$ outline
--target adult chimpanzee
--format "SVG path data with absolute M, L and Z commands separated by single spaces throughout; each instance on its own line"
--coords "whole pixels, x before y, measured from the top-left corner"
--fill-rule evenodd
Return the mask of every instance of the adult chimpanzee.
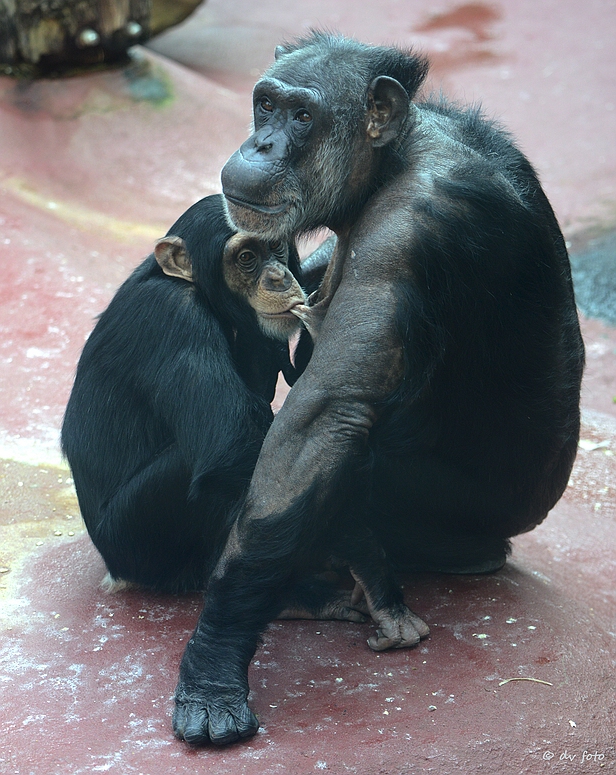
M 151 254 L 124 283 L 100 319 L 83 349 L 62 429 L 62 446 L 71 466 L 81 510 L 89 532 L 106 563 L 112 582 L 135 582 L 160 589 L 175 590 L 202 587 L 225 542 L 234 506 L 247 487 L 262 442 L 273 417 L 270 406 L 280 368 L 291 378 L 287 338 L 301 324 L 288 310 L 306 298 L 293 274 L 300 270 L 294 244 L 279 241 L 269 244 L 235 232 L 227 220 L 221 195 L 202 199 L 181 216 Z
M 413 645 L 428 629 L 406 609 L 377 543 L 400 565 L 466 572 L 495 570 L 505 561 L 509 537 L 539 524 L 564 491 L 576 452 L 583 352 L 564 242 L 551 208 L 530 165 L 505 133 L 477 113 L 438 102 L 411 102 L 426 74 L 427 62 L 413 54 L 318 33 L 276 51 L 276 62 L 254 88 L 254 133 L 228 161 L 221 176 L 232 221 L 267 240 L 282 240 L 325 224 L 336 233 L 339 241 L 314 306 L 297 310 L 317 336 L 313 356 L 267 434 L 244 505 L 210 581 L 205 608 L 183 658 L 176 698 L 175 733 L 189 741 L 224 743 L 253 734 L 259 725 L 247 705 L 247 669 L 261 630 L 283 605 L 280 592 L 310 564 L 316 548 L 331 545 L 349 564 L 378 627 L 372 648 Z

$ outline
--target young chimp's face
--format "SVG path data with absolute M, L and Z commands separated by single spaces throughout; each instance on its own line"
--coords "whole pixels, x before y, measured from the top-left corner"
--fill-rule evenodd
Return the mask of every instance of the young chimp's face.
M 298 282 L 288 268 L 289 252 L 289 244 L 282 242 L 267 242 L 242 233 L 236 233 L 226 244 L 223 256 L 223 277 L 230 290 L 241 297 L 255 310 L 259 324 L 265 335 L 285 342 L 301 324 L 292 311 L 296 306 L 305 304 L 306 297 Z

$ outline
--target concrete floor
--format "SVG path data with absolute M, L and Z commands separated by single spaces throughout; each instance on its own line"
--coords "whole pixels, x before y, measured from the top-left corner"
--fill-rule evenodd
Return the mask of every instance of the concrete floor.
M 305 4 L 211 0 L 188 21 L 138 51 L 132 67 L 64 80 L 23 83 L 0 77 L 0 331 L 0 774 L 32 775 L 118 774 L 306 775 L 316 772 L 398 775 L 421 773 L 566 773 L 616 771 L 616 330 L 613 326 L 616 268 L 613 234 L 616 229 L 616 4 L 611 0 L 524 0 L 469 3 L 384 0 L 360 7 L 352 0 L 314 0 Z M 568 491 L 543 525 L 514 541 L 513 557 L 502 572 L 488 577 L 415 576 L 404 579 L 408 604 L 431 625 L 432 636 L 417 649 L 376 655 L 365 645 L 370 625 L 284 621 L 271 624 L 251 668 L 252 703 L 263 726 L 254 740 L 225 750 L 191 749 L 171 736 L 170 716 L 179 658 L 199 612 L 199 596 L 161 597 L 134 592 L 106 596 L 98 586 L 105 569 L 83 530 L 69 474 L 58 453 L 58 431 L 79 352 L 95 318 L 124 278 L 185 208 L 202 196 L 219 190 L 219 169 L 245 137 L 250 118 L 250 87 L 280 41 L 311 26 L 334 28 L 373 43 L 417 44 L 434 59 L 431 87 L 463 101 L 479 101 L 510 128 L 538 170 L 573 249 L 582 310 L 603 320 L 583 318 L 588 360 L 583 396 L 583 440 Z

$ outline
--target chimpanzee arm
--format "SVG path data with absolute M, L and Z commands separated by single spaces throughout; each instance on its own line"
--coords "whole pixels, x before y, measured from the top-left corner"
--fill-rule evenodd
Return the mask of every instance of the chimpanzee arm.
M 236 521 L 223 556 L 211 580 L 204 610 L 183 658 L 176 695 L 175 733 L 189 741 L 225 743 L 254 733 L 258 725 L 247 705 L 247 667 L 254 653 L 259 632 L 281 609 L 281 594 L 294 570 L 325 526 L 337 484 L 367 450 L 368 433 L 378 416 L 378 404 L 398 386 L 403 376 L 403 347 L 397 333 L 398 286 L 405 278 L 391 256 L 397 242 L 390 235 L 350 245 L 339 253 L 345 260 L 341 283 L 332 299 L 312 360 L 289 396 L 268 433 L 255 470 L 245 507 Z

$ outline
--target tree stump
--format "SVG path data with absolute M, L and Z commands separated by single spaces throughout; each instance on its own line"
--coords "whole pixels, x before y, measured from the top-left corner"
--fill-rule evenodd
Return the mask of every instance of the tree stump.
M 67 67 L 77 67 L 121 60 L 130 46 L 144 41 L 153 34 L 186 18 L 202 0 L 0 0 L 0 62 L 5 73 L 28 72 L 33 75 Z

